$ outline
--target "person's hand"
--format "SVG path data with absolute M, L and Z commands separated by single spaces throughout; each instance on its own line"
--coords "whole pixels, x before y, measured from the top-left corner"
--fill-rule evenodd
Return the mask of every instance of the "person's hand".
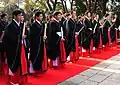
M 87 28 L 91 31 L 92 31 L 92 28 Z
M 2 40 L 0 40 L 0 43 L 2 43 Z
M 25 35 L 21 37 L 23 38 L 21 39 L 25 39 L 27 36 L 28 35 Z
M 47 38 L 47 36 L 43 36 L 43 39 L 46 40 Z
M 118 30 L 116 27 L 115 30 Z
M 100 26 L 100 28 L 103 28 L 103 26 Z

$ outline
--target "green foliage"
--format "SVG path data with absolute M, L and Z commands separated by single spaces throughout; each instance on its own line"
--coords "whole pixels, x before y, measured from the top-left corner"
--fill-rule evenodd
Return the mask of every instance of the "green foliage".
M 35 2 L 34 2 L 31 0 L 29 0 L 30 8 L 32 11 L 34 9 L 45 10 L 43 11 L 48 10 L 46 4 L 46 0 L 38 0 Z M 26 5 L 25 8 L 27 8 Z
M 83 0 L 75 0 L 76 4 L 77 11 L 77 15 L 79 15 L 85 12 L 87 9 L 84 3 L 83 4 Z

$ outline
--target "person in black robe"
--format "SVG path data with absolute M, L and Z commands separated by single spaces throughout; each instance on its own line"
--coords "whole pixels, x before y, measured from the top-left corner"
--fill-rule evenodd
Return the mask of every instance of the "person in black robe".
M 35 22 L 33 22 L 32 26 L 30 28 L 30 64 L 31 62 L 30 66 L 30 70 L 31 68 L 33 69 L 29 72 L 32 73 L 40 73 L 42 70 L 42 64 L 44 53 L 44 43 L 43 38 L 44 34 L 44 30 L 42 22 L 43 18 L 43 13 L 41 12 L 36 12 L 35 15 Z
M 67 41 L 66 48 L 66 56 L 68 57 L 72 51 L 74 55 L 76 50 L 75 47 L 75 37 L 76 25 L 77 21 L 76 20 L 76 12 L 74 11 L 72 11 L 70 15 L 69 13 L 68 16 L 66 17 L 68 17 L 66 21 L 64 23 L 64 28 L 65 26 L 64 30 L 65 29 L 64 33 L 65 31 L 64 35 L 66 38 L 66 43 Z
M 59 65 L 58 66 L 59 61 L 57 60 L 60 60 L 61 56 L 60 51 L 60 43 L 62 35 L 61 34 L 61 28 L 62 26 L 60 21 L 61 19 L 61 12 L 55 12 L 54 15 L 54 19 L 48 24 L 50 24 L 49 29 L 49 34 L 47 38 L 49 38 L 46 40 L 48 40 L 49 54 L 49 58 L 52 60 L 51 65 L 52 63 L 51 67 L 58 67 Z
M 84 25 L 83 25 L 83 20 L 85 19 L 82 16 L 81 17 L 78 17 L 78 20 L 76 25 L 76 32 L 79 32 L 80 31 L 80 33 L 78 34 L 79 36 L 78 36 L 79 46 L 82 46 L 82 41 L 83 41 L 83 32 L 84 32 L 84 28 L 81 27 L 84 27 Z M 82 28 L 82 29 L 81 28 Z M 81 31 L 80 30 L 81 30 Z
M 100 27 L 99 29 L 100 25 L 99 20 L 99 15 L 97 14 L 94 19 L 93 24 L 93 36 L 94 42 L 93 47 L 98 48 L 99 47 L 100 39 Z
M 47 55 L 50 59 L 50 55 L 51 56 L 49 52 L 50 52 L 50 47 L 48 46 L 52 45 L 50 43 L 51 39 L 50 41 L 51 37 L 51 23 L 53 22 L 54 18 L 54 16 L 52 14 L 48 17 L 50 18 L 46 21 L 48 21 L 47 24 L 47 28 L 46 32 L 47 36 L 46 42 L 47 54 Z
M 102 40 L 103 46 L 106 46 L 107 45 L 109 41 L 108 36 L 108 30 L 111 25 L 110 21 L 109 20 L 110 16 L 111 15 L 107 14 L 105 16 L 106 19 L 104 20 L 102 32 L 103 35 L 101 36 L 103 37 Z
M 5 29 L 8 23 L 7 22 L 7 14 L 2 13 L 4 14 L 1 15 L 0 26 L 0 74 L 3 74 L 4 72 L 3 68 L 4 69 L 3 65 L 5 64 L 5 59 L 6 55 L 5 57 L 5 51 L 2 41 L 2 37 L 4 34 Z
M 118 16 L 119 15 L 115 14 L 112 21 L 112 24 L 114 24 L 113 27 L 112 26 L 110 31 L 111 37 L 111 41 L 112 43 L 116 41 L 116 30 L 119 30 L 118 29 L 119 25 L 119 21 Z M 117 31 L 117 35 L 118 35 L 118 31 Z
M 92 13 L 88 12 L 86 17 L 85 18 L 84 22 L 83 22 L 85 27 L 84 31 L 85 31 L 83 35 L 83 40 L 82 45 L 83 49 L 89 52 L 90 54 L 90 48 L 91 40 L 93 36 L 93 25 L 92 21 L 91 14 Z
M 9 69 L 10 81 L 9 79 L 10 84 L 15 85 L 13 84 L 17 84 L 19 85 L 21 83 L 20 80 L 20 75 L 22 74 L 21 71 L 22 67 L 21 69 L 21 63 L 22 65 L 21 60 L 21 42 L 22 38 L 26 37 L 21 35 L 21 30 L 20 23 L 22 12 L 19 10 L 15 10 L 14 12 L 13 10 L 12 17 L 13 15 L 13 20 L 11 22 L 6 28 L 5 34 L 3 38 L 3 40 L 6 50 L 7 61 Z
M 25 53 L 27 61 L 28 69 L 29 67 L 29 62 L 28 58 L 29 48 L 29 30 L 27 26 L 27 24 L 24 19 L 24 15 L 22 15 L 21 18 L 20 27 L 21 25 L 21 35 L 22 33 L 25 25 L 25 35 L 24 33 L 25 39 L 22 40 L 22 41 L 24 45 Z

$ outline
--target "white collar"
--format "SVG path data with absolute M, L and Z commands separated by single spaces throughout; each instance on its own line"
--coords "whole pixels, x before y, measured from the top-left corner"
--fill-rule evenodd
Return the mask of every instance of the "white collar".
M 54 17 L 53 20 L 59 23 L 59 20 L 55 19 Z
M 40 24 L 41 26 L 41 22 L 36 19 L 36 22 Z
M 20 22 L 18 22 L 14 19 L 13 19 L 18 26 L 20 26 Z

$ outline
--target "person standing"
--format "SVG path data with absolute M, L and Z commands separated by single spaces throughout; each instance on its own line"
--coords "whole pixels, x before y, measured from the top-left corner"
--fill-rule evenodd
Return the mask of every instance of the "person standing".
M 34 73 L 35 76 L 40 76 L 38 75 L 41 71 L 42 73 L 42 64 L 44 53 L 44 43 L 43 38 L 44 34 L 44 30 L 42 22 L 43 18 L 43 13 L 41 12 L 36 12 L 35 15 L 35 23 L 34 21 L 30 28 L 30 73 Z
M 7 24 L 8 21 L 7 16 L 8 15 L 4 13 L 1 15 L 0 26 L 0 74 L 4 74 L 4 70 L 5 60 L 6 59 L 5 56 L 6 58 L 5 51 L 2 41 L 2 37 L 3 39 L 5 29 L 8 23 Z
M 9 69 L 8 68 L 9 72 L 9 81 L 11 85 L 17 84 L 16 85 L 22 84 L 21 83 L 21 75 L 24 74 L 28 73 L 26 72 L 23 73 L 21 70 L 26 68 L 22 68 L 22 66 L 20 66 L 24 63 L 21 62 L 22 57 L 21 59 L 21 40 L 25 38 L 25 36 L 22 36 L 21 33 L 21 29 L 20 24 L 22 13 L 20 10 L 15 10 L 14 12 L 13 10 L 12 17 L 13 18 L 11 22 L 6 28 L 5 34 L 3 38 L 3 41 L 5 45 L 6 51 L 7 61 Z

